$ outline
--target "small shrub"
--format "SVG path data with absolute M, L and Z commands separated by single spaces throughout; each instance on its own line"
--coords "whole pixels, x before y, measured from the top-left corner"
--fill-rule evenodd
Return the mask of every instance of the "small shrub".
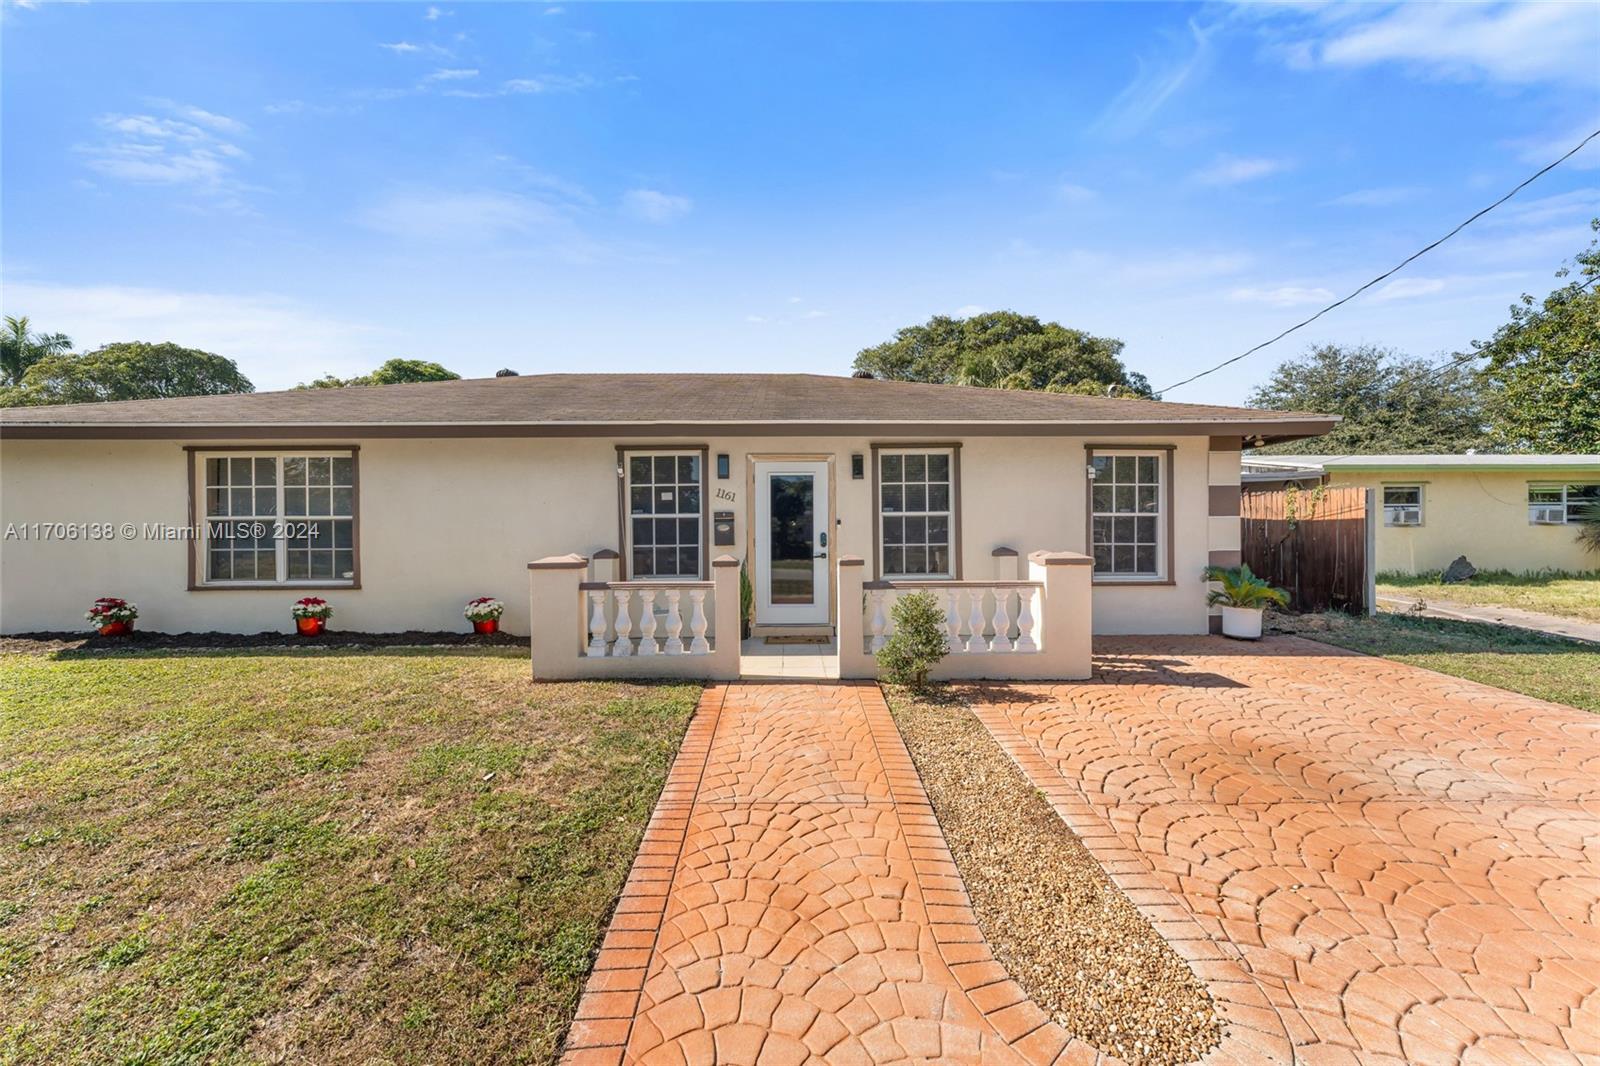
M 924 591 L 899 597 L 891 612 L 895 627 L 893 633 L 875 655 L 884 679 L 892 683 L 920 690 L 926 686 L 929 670 L 949 653 L 944 614 L 931 593 Z

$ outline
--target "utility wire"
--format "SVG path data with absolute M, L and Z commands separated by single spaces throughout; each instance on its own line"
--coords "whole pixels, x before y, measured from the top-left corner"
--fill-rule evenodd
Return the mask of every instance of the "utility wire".
M 1391 390 L 1419 384 L 1427 381 L 1435 375 L 1483 357 L 1482 352 L 1473 351 L 1459 353 L 1446 361 L 1402 378 L 1393 384 Z M 1600 281 L 1600 274 L 1596 274 L 1571 291 L 1571 295 L 1575 296 L 1585 291 Z M 1321 454 L 1322 461 L 1345 458 L 1368 453 Z M 1293 459 L 1293 452 L 1280 457 L 1287 459 Z M 1276 454 L 1267 458 L 1280 458 Z M 1546 312 L 1540 311 L 1540 317 Z
M 1535 181 L 1567 160 L 1600 135 L 1600 129 L 1596 129 L 1563 155 L 1531 175 L 1499 199 L 1477 212 L 1444 235 L 1411 255 L 1394 267 L 1367 282 L 1347 295 L 1270 338 L 1231 358 L 1158 391 L 1158 397 L 1235 363 L 1271 345 L 1351 300 L 1373 286 L 1385 280 L 1454 236 L 1469 225 L 1506 202 Z
M 1407 376 L 1394 383 L 1395 388 L 1424 383 L 1435 375 L 1474 360 L 1485 357 L 1480 351 L 1471 351 L 1458 354 L 1442 363 Z M 1558 291 L 1569 291 L 1575 297 L 1600 281 L 1599 273 L 1581 284 L 1574 290 L 1563 289 Z M 1540 311 L 1538 317 L 1544 314 Z

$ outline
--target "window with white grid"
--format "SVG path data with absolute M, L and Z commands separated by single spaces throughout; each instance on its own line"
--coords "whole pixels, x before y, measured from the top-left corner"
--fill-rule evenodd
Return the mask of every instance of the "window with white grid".
M 284 452 L 199 453 L 203 515 L 198 572 L 204 585 L 315 584 L 354 584 L 356 579 L 355 525 L 356 519 L 356 472 L 353 452 Z
M 694 580 L 702 578 L 702 457 L 699 452 L 631 452 L 624 454 L 625 492 L 628 501 L 627 546 L 630 578 Z
M 1095 577 L 1099 579 L 1164 579 L 1166 505 L 1163 488 L 1165 452 L 1098 452 L 1092 454 L 1093 481 L 1091 491 L 1091 535 Z
M 879 480 L 880 564 L 882 577 L 953 577 L 952 527 L 954 512 L 953 455 L 951 449 L 879 451 Z

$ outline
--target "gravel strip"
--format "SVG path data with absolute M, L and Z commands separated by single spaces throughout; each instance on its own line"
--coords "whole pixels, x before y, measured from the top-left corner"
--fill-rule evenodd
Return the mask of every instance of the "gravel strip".
M 890 709 L 915 763 L 966 886 L 980 926 L 997 958 L 1035 1003 L 1067 1031 L 1132 1064 L 1155 1066 L 1192 1062 L 1219 1044 L 1221 1028 L 1205 986 L 1111 881 L 1083 845 L 964 704 L 949 696 L 914 699 L 902 692 L 890 692 Z
M 161 633 L 136 629 L 130 635 L 106 638 L 91 632 L 36 632 L 0 637 L 0 653 L 60 653 L 90 655 L 163 649 L 226 649 L 290 647 L 299 648 L 329 647 L 348 648 L 528 646 L 528 638 L 502 632 L 491 634 L 411 631 L 387 633 L 366 633 L 329 630 L 316 637 L 303 637 L 296 633 L 270 631 L 253 634 L 209 632 Z

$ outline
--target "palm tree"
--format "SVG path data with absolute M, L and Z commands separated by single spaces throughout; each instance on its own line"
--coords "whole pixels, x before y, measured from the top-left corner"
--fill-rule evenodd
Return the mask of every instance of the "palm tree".
M 1600 553 L 1600 501 L 1589 504 L 1580 511 L 1580 526 L 1577 537 L 1579 542 L 1587 551 Z
M 45 334 L 31 332 L 29 317 L 4 316 L 4 330 L 0 332 L 0 383 L 13 386 L 20 385 L 28 368 L 44 357 L 70 351 L 73 342 L 63 333 Z

